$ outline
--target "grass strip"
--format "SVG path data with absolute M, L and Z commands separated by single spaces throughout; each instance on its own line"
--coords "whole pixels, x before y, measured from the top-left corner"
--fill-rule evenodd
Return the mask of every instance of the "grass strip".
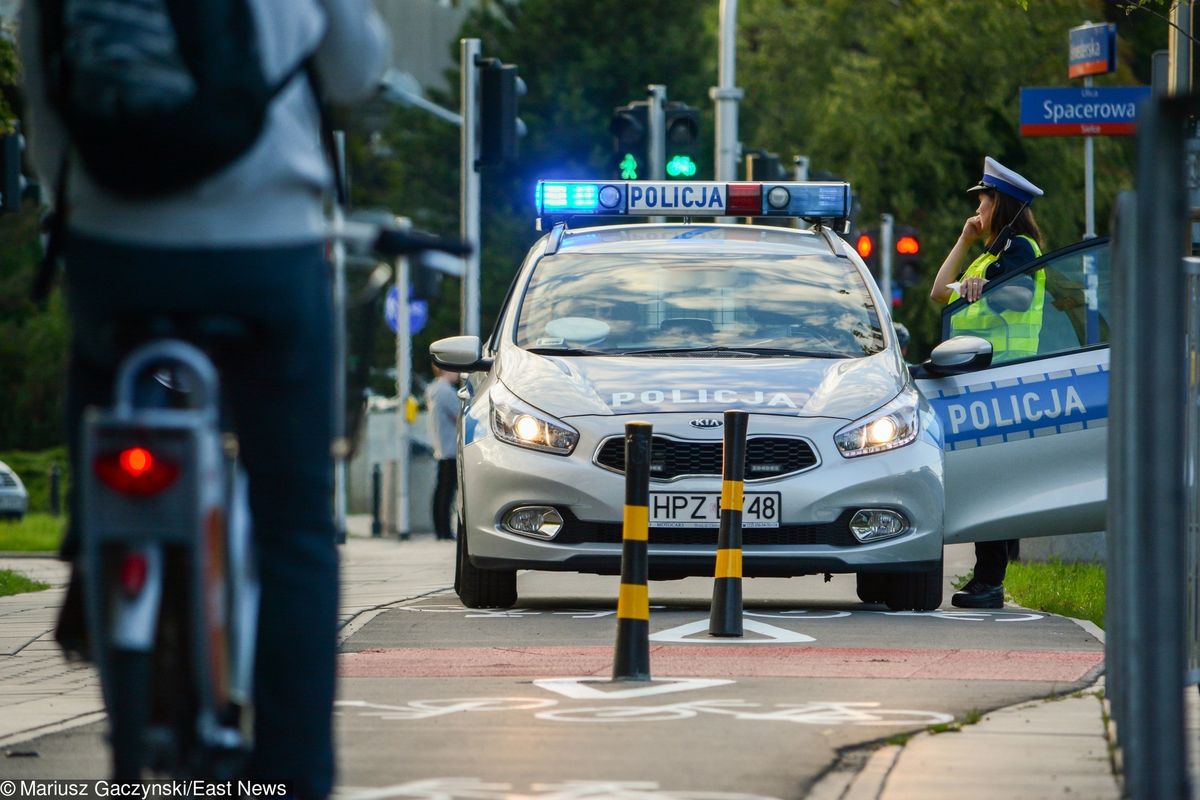
M 0 521 L 0 551 L 39 552 L 57 552 L 66 527 L 66 517 L 40 513 L 29 513 L 20 522 Z
M 1027 608 L 1041 610 L 1065 616 L 1092 621 L 1103 630 L 1105 619 L 1105 568 L 1103 564 L 1073 563 L 1052 560 L 1047 562 L 1011 562 L 1008 567 L 1004 585 L 1006 590 L 1018 604 Z
M 40 591 L 49 588 L 48 584 L 32 580 L 20 574 L 6 570 L 0 570 L 0 597 L 8 596 L 27 592 Z

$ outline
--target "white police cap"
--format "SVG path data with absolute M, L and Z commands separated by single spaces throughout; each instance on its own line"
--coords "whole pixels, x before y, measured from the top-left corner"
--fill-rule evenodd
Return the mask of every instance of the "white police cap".
M 992 189 L 1011 196 L 1024 203 L 1030 203 L 1036 197 L 1042 196 L 1044 191 L 1015 171 L 1004 166 L 990 156 L 985 158 L 983 175 L 979 183 L 975 186 L 970 188 L 967 192 L 974 192 L 986 189 Z

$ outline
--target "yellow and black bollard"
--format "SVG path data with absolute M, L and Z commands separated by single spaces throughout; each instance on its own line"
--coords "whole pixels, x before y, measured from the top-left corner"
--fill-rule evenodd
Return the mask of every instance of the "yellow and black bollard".
M 625 472 L 626 478 L 621 575 L 617 613 L 617 637 L 614 657 L 613 680 L 650 681 L 649 648 L 648 547 L 650 461 L 651 454 L 652 426 L 645 422 L 630 422 L 625 425 Z
M 709 630 L 710 636 L 739 637 L 743 635 L 742 562 L 742 525 L 747 428 L 749 414 L 743 411 L 727 410 L 724 414 L 723 475 L 714 585 Z

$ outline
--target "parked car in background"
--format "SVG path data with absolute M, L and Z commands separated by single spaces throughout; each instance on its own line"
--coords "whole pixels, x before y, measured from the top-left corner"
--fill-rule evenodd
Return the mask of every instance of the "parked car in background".
M 22 519 L 28 508 L 28 493 L 18 474 L 5 464 L 0 461 L 0 519 L 7 519 L 17 521 Z

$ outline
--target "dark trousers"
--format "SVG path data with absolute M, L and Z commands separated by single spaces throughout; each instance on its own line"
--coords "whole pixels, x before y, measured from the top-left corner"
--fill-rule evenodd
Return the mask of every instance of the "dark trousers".
M 450 538 L 452 534 L 450 524 L 450 513 L 457 480 L 455 458 L 437 459 L 437 475 L 435 491 L 432 506 L 432 510 L 435 532 L 438 538 Z
M 255 741 L 248 777 L 268 782 L 287 782 L 299 797 L 318 798 L 331 793 L 334 774 L 332 727 L 338 599 L 338 560 L 332 521 L 332 320 L 329 273 L 320 244 L 258 249 L 193 250 L 118 246 L 77 237 L 68 244 L 66 293 L 73 329 L 68 378 L 67 421 L 73 468 L 77 474 L 81 415 L 87 405 L 110 405 L 116 365 L 127 349 L 138 342 L 137 321 L 153 315 L 186 319 L 215 314 L 239 319 L 252 333 L 248 341 L 231 351 L 212 353 L 220 374 L 223 404 L 239 441 L 241 458 L 247 472 L 262 591 L 257 643 Z M 77 550 L 77 539 L 69 532 L 64 555 Z
M 998 541 L 979 542 L 975 543 L 976 561 L 973 577 L 987 584 L 996 585 L 1003 583 L 1009 558 L 1008 554 L 1011 540 L 996 540 Z

